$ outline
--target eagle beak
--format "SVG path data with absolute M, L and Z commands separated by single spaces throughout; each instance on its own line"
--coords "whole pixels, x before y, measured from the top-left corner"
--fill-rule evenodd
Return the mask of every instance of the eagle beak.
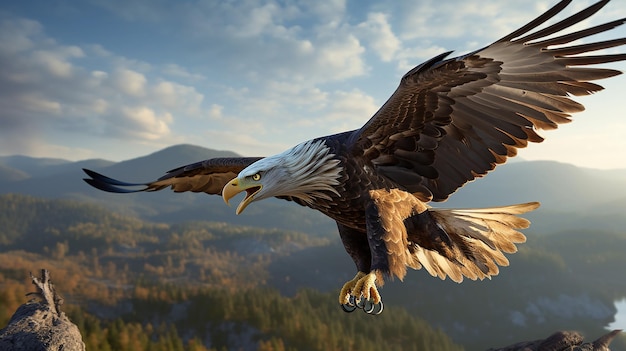
M 254 200 L 254 196 L 262 189 L 262 185 L 257 183 L 253 183 L 247 184 L 244 182 L 240 182 L 239 178 L 235 178 L 227 183 L 224 187 L 222 191 L 222 196 L 227 205 L 229 204 L 229 200 L 241 192 L 246 191 L 246 197 L 241 201 L 236 210 L 236 214 L 238 215 Z

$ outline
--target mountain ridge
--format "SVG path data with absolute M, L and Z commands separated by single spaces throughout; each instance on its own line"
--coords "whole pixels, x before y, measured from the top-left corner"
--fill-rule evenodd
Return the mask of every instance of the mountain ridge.
M 52 198 L 70 198 L 100 204 L 117 211 L 134 214 L 149 220 L 176 222 L 191 220 L 207 220 L 231 222 L 238 224 L 329 232 L 335 230 L 334 223 L 316 212 L 284 201 L 273 199 L 251 206 L 243 216 L 236 216 L 231 208 L 224 206 L 219 197 L 190 193 L 175 193 L 166 190 L 147 194 L 109 194 L 92 188 L 82 181 L 85 176 L 81 168 L 90 168 L 112 177 L 131 182 L 142 182 L 154 180 L 169 170 L 187 164 L 215 157 L 239 157 L 235 152 L 210 149 L 189 144 L 182 144 L 169 147 L 147 155 L 119 162 L 97 159 L 91 159 L 73 162 L 59 159 L 18 157 L 0 157 L 0 193 L 15 193 Z M 573 226 L 591 228 L 597 225 L 602 217 L 626 212 L 626 170 L 599 170 L 579 167 L 554 161 L 518 161 L 501 165 L 485 176 L 468 183 L 451 196 L 446 202 L 430 204 L 436 207 L 489 207 L 540 200 L 542 207 L 528 216 L 534 223 L 532 229 L 548 231 L 561 222 L 569 223 Z M 626 225 L 625 219 L 614 221 L 616 227 Z M 545 228 L 540 223 L 549 223 Z

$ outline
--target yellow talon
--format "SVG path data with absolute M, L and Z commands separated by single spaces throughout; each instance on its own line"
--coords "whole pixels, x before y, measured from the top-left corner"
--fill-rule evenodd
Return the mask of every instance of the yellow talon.
M 359 271 L 354 278 L 343 285 L 339 297 L 339 304 L 347 304 L 351 295 L 356 297 L 358 299 L 362 295 L 365 300 L 373 300 L 374 305 L 380 303 L 381 297 L 376 286 L 376 272 L 371 272 L 367 274 Z
M 370 272 L 370 273 L 362 277 L 356 284 L 353 291 L 353 295 L 356 296 L 362 295 L 365 300 L 373 300 L 373 304 L 377 304 L 382 300 L 376 286 L 376 275 L 374 272 Z
M 353 279 L 345 283 L 342 288 L 339 295 L 339 303 L 342 304 L 347 304 L 349 300 L 349 297 L 352 293 L 359 280 L 365 276 L 366 276 L 366 273 L 359 271 Z

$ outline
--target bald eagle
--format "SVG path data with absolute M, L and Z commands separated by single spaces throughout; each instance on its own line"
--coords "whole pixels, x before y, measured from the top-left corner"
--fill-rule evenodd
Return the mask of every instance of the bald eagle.
M 610 1 L 604 0 L 553 24 L 538 28 L 563 10 L 572 0 L 563 0 L 534 20 L 490 45 L 465 55 L 449 58 L 450 52 L 443 53 L 414 68 L 403 76 L 397 89 L 383 106 L 359 129 L 306 141 L 277 155 L 266 157 L 214 158 L 173 169 L 157 180 L 146 183 L 122 182 L 86 169 L 87 183 L 101 190 L 118 193 L 160 190 L 169 187 L 176 192 L 188 191 L 222 195 L 226 202 L 238 193 L 246 192 L 236 211 L 238 215 L 253 202 L 272 197 L 289 200 L 319 211 L 336 221 L 340 237 L 357 270 L 356 276 L 341 288 L 339 302 L 347 312 L 368 302 L 367 312 L 379 313 L 383 308 L 378 290 L 386 278 L 404 278 L 407 268 L 424 269 L 434 276 L 459 282 L 464 278 L 483 280 L 499 273 L 498 266 L 509 265 L 504 253 L 516 253 L 516 244 L 525 242 L 525 236 L 516 229 L 528 228 L 529 221 L 517 216 L 539 207 L 537 202 L 482 209 L 442 209 L 429 207 L 428 202 L 442 202 L 465 183 L 486 174 L 529 143 L 544 140 L 537 133 L 537 129 L 555 129 L 559 124 L 569 122 L 571 113 L 583 111 L 584 107 L 570 98 L 600 91 L 602 87 L 590 81 L 619 75 L 620 71 L 587 66 L 626 60 L 626 54 L 587 53 L 625 45 L 626 38 L 579 44 L 580 39 L 616 28 L 626 21 L 622 19 L 585 29 L 559 33 L 580 23 L 598 11 Z

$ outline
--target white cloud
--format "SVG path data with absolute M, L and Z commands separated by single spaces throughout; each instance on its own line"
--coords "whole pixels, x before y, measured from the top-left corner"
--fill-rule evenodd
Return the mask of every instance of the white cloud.
M 145 89 L 147 81 L 146 77 L 142 74 L 138 72 L 128 69 L 123 68 L 115 71 L 113 75 L 113 83 L 116 88 L 125 93 L 132 96 L 139 97 L 145 95 Z
M 360 44 L 359 40 L 355 37 L 351 35 L 336 37 L 334 40 L 328 37 L 329 41 L 325 45 L 318 48 L 315 59 L 316 65 L 311 69 L 318 70 L 322 70 L 325 72 L 332 72 L 332 77 L 326 77 L 330 80 L 338 80 L 363 75 L 366 70 L 366 65 L 364 61 L 360 56 L 365 50 Z M 299 74 L 310 73 L 309 69 L 304 70 Z M 312 76 L 306 75 L 306 79 Z
M 0 14 L 0 149 L 6 146 L 9 135 L 19 133 L 23 140 L 16 140 L 26 150 L 40 150 L 39 145 L 61 145 L 62 141 L 46 140 L 43 136 L 62 133 L 75 135 L 87 144 L 96 139 L 104 145 L 114 137 L 112 149 L 131 153 L 167 145 L 174 142 L 196 142 L 208 147 L 233 150 L 250 155 L 276 153 L 305 139 L 362 126 L 392 92 L 402 74 L 427 59 L 448 50 L 456 50 L 456 55 L 478 48 L 518 27 L 553 3 L 547 1 L 519 2 L 437 1 L 433 0 L 366 2 L 288 0 L 233 1 L 193 0 L 184 2 L 131 0 L 95 0 L 86 5 L 75 4 L 76 16 L 87 18 L 95 9 L 99 11 L 105 29 L 76 31 L 70 36 L 61 34 L 73 29 L 71 15 L 56 39 L 39 22 Z M 626 11 L 613 2 L 594 19 L 594 24 L 620 17 L 617 13 Z M 593 0 L 579 0 L 571 6 L 584 7 Z M 621 28 L 610 34 L 611 38 L 624 36 Z M 622 89 L 613 87 L 608 92 Z
M 244 1 L 240 2 L 204 2 L 192 7 L 187 7 L 186 20 L 180 24 L 194 45 L 199 48 L 197 54 L 203 54 L 202 48 L 206 48 L 206 58 L 213 59 L 217 51 L 225 59 L 220 62 L 220 69 L 235 76 L 245 74 L 248 79 L 304 80 L 314 83 L 332 82 L 362 75 L 366 72 L 366 65 L 363 58 L 364 48 L 353 32 L 353 28 L 340 20 L 344 15 L 345 2 L 337 1 L 320 4 L 309 2 L 282 3 L 271 1 L 256 2 Z M 330 18 L 321 16 L 335 10 Z M 306 26 L 299 24 L 306 21 Z
M 138 136 L 143 139 L 154 140 L 162 138 L 170 134 L 169 124 L 172 123 L 173 119 L 171 114 L 167 112 L 158 115 L 154 110 L 144 106 L 138 107 L 125 107 L 121 108 L 121 116 L 123 119 L 118 120 L 114 127 L 121 131 L 121 133 L 126 133 L 131 136 Z
M 359 24 L 356 29 L 359 31 L 359 35 L 362 40 L 368 41 L 370 45 L 381 59 L 386 62 L 390 61 L 394 58 L 394 54 L 401 48 L 401 42 L 393 32 L 388 20 L 389 16 L 383 13 L 377 12 L 373 13 L 369 13 L 366 21 Z
M 33 54 L 33 59 L 37 61 L 41 66 L 45 68 L 48 73 L 54 76 L 61 78 L 69 78 L 72 73 L 72 64 L 68 62 L 63 60 L 56 55 L 48 51 L 35 51 Z
M 359 128 L 368 121 L 371 116 L 379 109 L 379 104 L 375 101 L 373 97 L 366 94 L 361 91 L 355 89 L 350 91 L 339 91 L 335 92 L 330 100 L 332 101 L 326 114 L 322 117 L 331 128 L 331 132 L 336 133 Z
M 137 142 L 147 141 L 155 143 L 176 139 L 171 128 L 176 117 L 201 117 L 211 113 L 203 110 L 204 96 L 191 86 L 164 79 L 151 73 L 152 64 L 117 55 L 99 45 L 88 45 L 84 47 L 60 44 L 53 38 L 48 37 L 39 23 L 17 18 L 0 17 L 0 28 L 5 29 L 0 36 L 0 124 L 0 146 L 6 154 L 10 150 L 40 150 L 46 141 L 40 135 L 52 135 L 73 132 L 83 136 L 93 135 L 112 138 L 131 138 Z M 11 36 L 3 35 L 11 32 Z M 49 140 L 50 145 L 55 143 Z
M 61 111 L 61 104 L 56 101 L 52 101 L 39 97 L 29 94 L 24 94 L 19 97 L 20 99 L 19 104 L 22 104 L 23 107 L 28 110 L 40 113 L 51 114 L 59 114 Z
M 401 39 L 408 40 L 422 38 L 428 41 L 440 38 L 459 38 L 468 39 L 472 38 L 497 35 L 512 29 L 514 25 L 511 20 L 511 12 L 515 13 L 516 16 L 520 17 L 527 13 L 532 17 L 534 9 L 526 3 L 481 2 L 478 6 L 477 2 L 457 0 L 442 1 L 430 0 L 418 1 L 420 2 L 404 3 L 402 10 L 398 13 L 401 17 L 398 22 L 401 29 Z M 503 21 L 497 20 L 503 17 Z
M 0 43 L 2 43 L 0 50 L 2 53 L 13 54 L 31 49 L 34 45 L 34 44 L 31 38 L 40 35 L 42 28 L 38 22 L 32 20 L 19 18 L 13 18 L 0 14 Z
M 194 87 L 184 85 L 169 81 L 162 81 L 152 86 L 151 90 L 155 98 L 154 103 L 162 106 L 167 109 L 180 109 L 185 111 L 191 115 L 195 115 L 200 112 L 201 106 L 204 99 L 204 96 L 196 91 Z

